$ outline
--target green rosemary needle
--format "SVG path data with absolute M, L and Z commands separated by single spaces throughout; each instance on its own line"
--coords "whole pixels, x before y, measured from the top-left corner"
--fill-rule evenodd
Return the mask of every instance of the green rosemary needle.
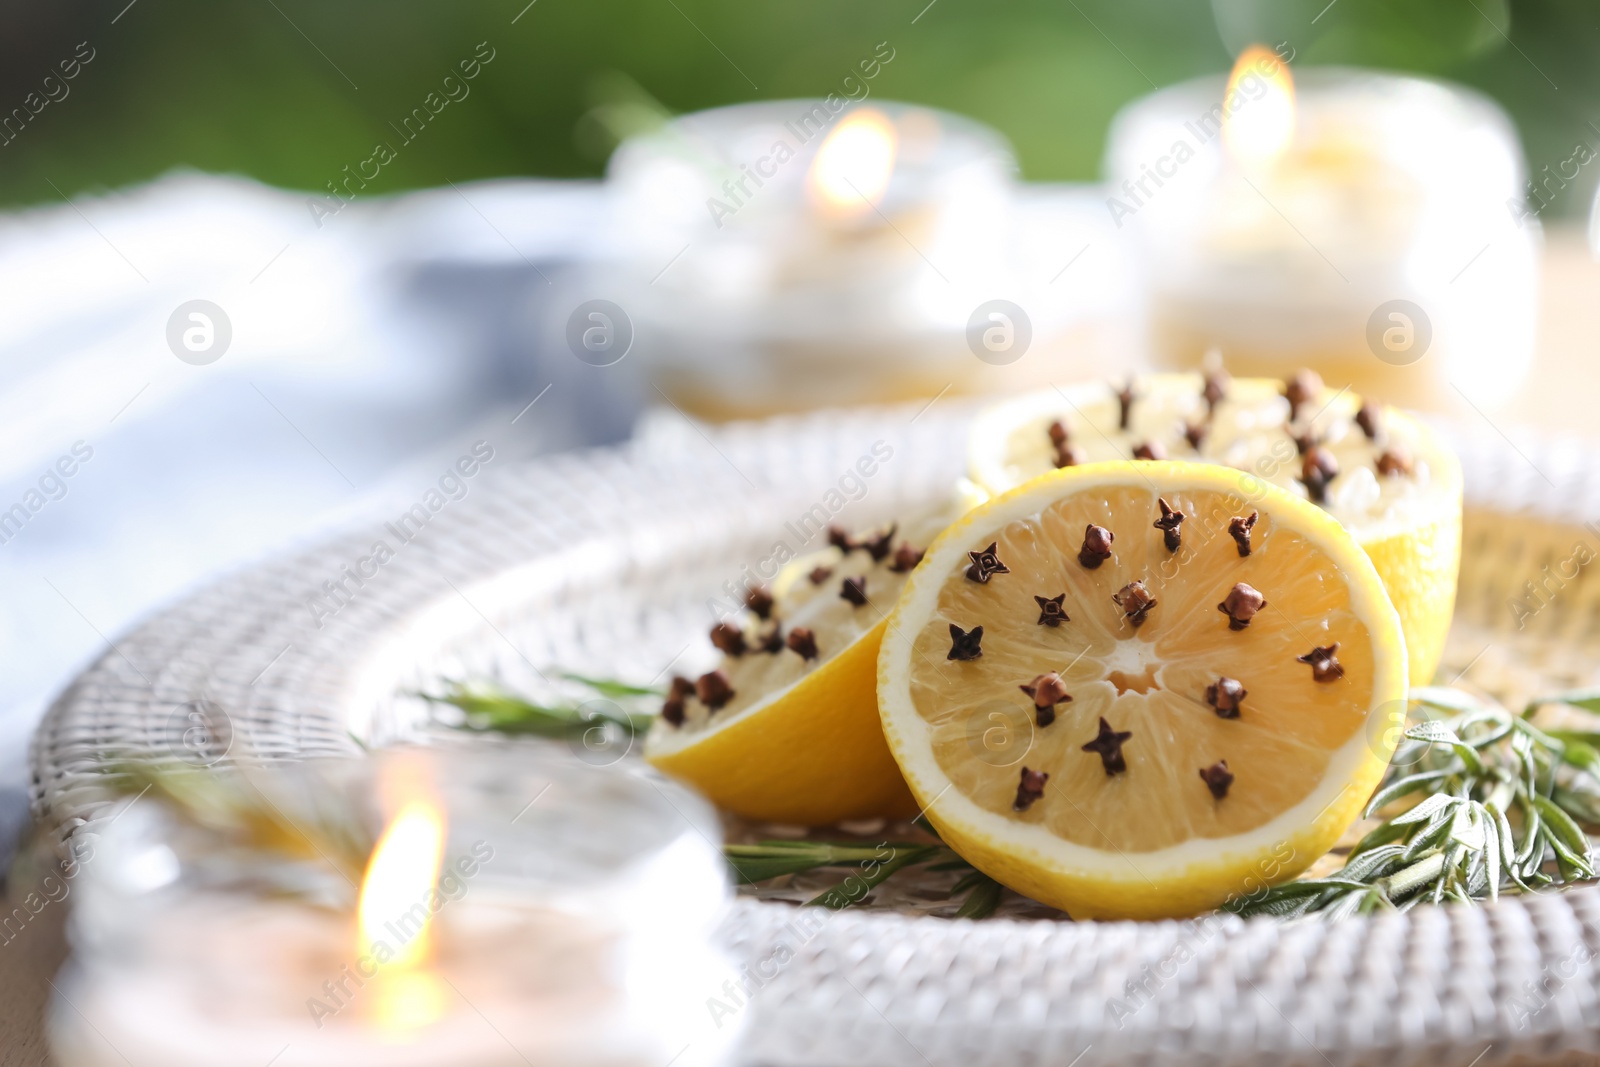
M 1494 702 L 1448 688 L 1419 688 L 1411 693 L 1413 724 L 1407 727 L 1384 781 L 1367 806 L 1368 817 L 1419 795 L 1422 799 L 1386 819 L 1353 847 L 1342 870 L 1332 877 L 1288 883 L 1228 904 L 1227 909 L 1243 915 L 1301 916 L 1316 913 L 1331 917 L 1448 901 L 1467 903 L 1596 877 L 1589 838 L 1579 824 L 1600 825 L 1600 754 L 1593 735 L 1541 731 L 1527 717 L 1539 707 L 1552 703 L 1600 711 L 1600 693 L 1566 694 L 1533 702 L 1519 717 Z
M 579 738 L 598 725 L 614 727 L 628 737 L 646 732 L 656 717 L 651 702 L 658 703 L 665 693 L 661 690 L 565 672 L 563 679 L 596 695 L 585 700 L 539 703 L 493 687 L 452 683 L 443 694 L 418 694 L 426 701 L 454 706 L 465 713 L 464 720 L 456 725 L 463 730 L 565 739 Z

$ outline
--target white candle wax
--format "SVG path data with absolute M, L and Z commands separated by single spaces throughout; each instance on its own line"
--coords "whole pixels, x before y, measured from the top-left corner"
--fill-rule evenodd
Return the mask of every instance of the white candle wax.
M 466 744 L 252 772 L 250 786 L 212 799 L 223 812 L 254 803 L 274 815 L 198 822 L 151 798 L 111 819 L 74 894 L 72 963 L 59 980 L 50 1026 L 55 1060 L 64 1067 L 126 1064 L 351 1067 L 366 1065 L 661 1067 L 681 1052 L 684 1067 L 714 1067 L 728 1057 L 744 1018 L 714 1020 L 704 1006 L 735 974 L 710 941 L 729 891 L 714 812 L 691 794 L 626 767 L 591 767 L 573 758 L 564 745 L 511 744 L 501 748 Z M 364 890 L 384 879 L 388 892 L 362 893 L 356 910 L 348 857 L 362 855 L 370 806 L 386 812 L 360 881 Z M 266 848 L 248 829 L 254 820 L 299 826 L 304 839 Z M 442 814 L 429 838 L 392 833 L 420 803 Z M 215 786 L 197 782 L 190 795 L 209 796 Z
M 1245 77 L 1227 97 L 1222 79 L 1202 79 L 1161 91 L 1128 107 L 1115 122 L 1107 160 L 1108 210 L 1139 250 L 1146 274 L 1148 340 L 1155 363 L 1191 367 L 1216 348 L 1235 373 L 1281 376 L 1309 364 L 1330 381 L 1412 404 L 1448 405 L 1458 389 L 1482 407 L 1509 396 L 1531 364 L 1537 285 L 1538 225 L 1520 213 L 1524 170 L 1512 128 L 1500 109 L 1479 95 L 1434 82 L 1352 69 L 1294 70 L 1294 129 L 1281 153 L 1264 159 L 1239 150 L 1222 131 L 1232 114 L 1248 125 L 1283 99 L 1266 68 Z

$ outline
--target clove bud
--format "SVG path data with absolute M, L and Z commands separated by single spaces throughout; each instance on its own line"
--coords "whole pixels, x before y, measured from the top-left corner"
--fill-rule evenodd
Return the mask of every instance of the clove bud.
M 1313 445 L 1304 455 L 1302 463 L 1302 473 L 1300 479 L 1305 486 L 1309 497 L 1314 502 L 1321 504 L 1325 502 L 1329 483 L 1339 474 L 1339 467 L 1336 459 L 1330 451 L 1319 445 Z
M 1163 531 L 1165 548 L 1170 552 L 1176 552 L 1181 546 L 1181 525 L 1186 518 L 1185 514 L 1172 508 L 1164 498 L 1157 498 L 1161 514 L 1152 526 Z
M 1225 798 L 1234 779 L 1234 775 L 1229 772 L 1226 760 L 1221 760 L 1209 767 L 1200 769 L 1199 776 L 1205 783 L 1215 799 L 1220 800 Z
M 765 586 L 750 586 L 747 591 L 744 601 L 747 608 L 763 620 L 769 619 L 774 603 L 774 599 L 769 589 Z
M 1115 536 L 1109 529 L 1089 523 L 1086 527 L 1084 539 L 1078 557 L 1080 564 L 1088 569 L 1096 569 L 1108 558 L 1112 555 L 1112 545 Z
M 1228 531 L 1236 543 L 1239 557 L 1248 557 L 1252 552 L 1251 537 L 1252 531 L 1259 517 L 1259 513 L 1254 511 L 1248 517 L 1234 517 L 1230 520 Z
M 908 544 L 903 543 L 896 549 L 890 566 L 890 570 L 897 573 L 905 573 L 914 569 L 921 561 L 925 553 L 924 549 L 916 548 Z
M 1414 468 L 1414 462 L 1409 453 L 1397 447 L 1391 447 L 1383 452 L 1376 461 L 1376 466 L 1379 473 L 1384 476 L 1401 475 L 1412 475 Z
M 1119 428 L 1124 431 L 1128 430 L 1130 426 L 1132 405 L 1137 398 L 1134 392 L 1132 379 L 1130 378 L 1125 386 L 1116 393 L 1119 404 Z
M 1216 710 L 1217 717 L 1225 719 L 1236 719 L 1240 717 L 1241 704 L 1248 692 L 1239 681 L 1225 676 L 1220 676 L 1217 682 L 1206 687 L 1205 694 L 1205 701 Z
M 994 574 L 1009 573 L 1009 568 L 997 557 L 997 542 L 992 542 L 988 547 L 980 551 L 968 551 L 972 562 L 966 571 L 966 578 L 981 583 L 987 583 Z
M 710 630 L 710 640 L 715 647 L 729 656 L 736 657 L 744 655 L 746 651 L 745 635 L 741 628 L 728 622 L 719 622 Z
M 1028 684 L 1018 687 L 1034 701 L 1037 725 L 1042 728 L 1052 724 L 1056 719 L 1055 705 L 1073 701 L 1072 696 L 1067 693 L 1064 683 L 1057 672 L 1048 672 L 1037 676 Z
M 1234 585 L 1223 602 L 1217 608 L 1228 616 L 1230 630 L 1239 631 L 1247 627 L 1254 616 L 1267 605 L 1263 595 L 1250 585 L 1241 582 Z
M 1375 441 L 1381 432 L 1382 426 L 1381 411 L 1369 400 L 1364 400 L 1355 416 L 1355 421 L 1368 439 Z
M 797 626 L 790 630 L 786 640 L 787 647 L 809 661 L 818 657 L 818 650 L 814 633 L 810 628 Z
M 1021 770 L 1020 781 L 1013 807 L 1017 812 L 1025 811 L 1036 801 L 1042 797 L 1049 774 L 1045 772 L 1035 772 L 1024 766 Z
M 1227 395 L 1228 376 L 1221 372 L 1212 372 L 1205 376 L 1202 392 L 1202 396 L 1206 403 L 1208 418 L 1214 415 L 1216 407 Z
M 1344 667 L 1337 661 L 1336 653 L 1340 643 L 1336 642 L 1329 646 L 1315 647 L 1309 652 L 1297 657 L 1297 661 L 1312 666 L 1314 682 L 1329 683 L 1344 677 Z
M 1071 620 L 1064 610 L 1064 593 L 1050 599 L 1036 594 L 1034 598 L 1040 609 L 1040 614 L 1036 624 L 1057 627 L 1063 622 Z
M 947 655 L 947 660 L 972 661 L 982 656 L 981 642 L 984 630 L 982 625 L 975 626 L 969 631 L 963 631 L 957 624 L 951 623 L 949 629 L 951 640 L 951 647 Z
M 1126 617 L 1132 626 L 1137 628 L 1145 622 L 1149 612 L 1158 603 L 1148 591 L 1143 581 L 1136 580 L 1124 586 L 1118 593 L 1113 595 L 1113 599 L 1124 611 Z
M 713 712 L 723 707 L 736 695 L 725 672 L 718 669 L 704 674 L 697 679 L 695 685 L 696 697 Z
M 685 720 L 685 709 L 684 700 L 695 692 L 695 685 L 684 677 L 674 676 L 671 681 L 668 695 L 662 707 L 661 717 L 672 726 L 681 726 Z
M 1300 407 L 1306 403 L 1320 397 L 1324 389 L 1324 383 L 1317 373 L 1309 369 L 1301 369 L 1291 378 L 1286 381 L 1283 395 L 1289 403 L 1289 421 L 1297 420 Z

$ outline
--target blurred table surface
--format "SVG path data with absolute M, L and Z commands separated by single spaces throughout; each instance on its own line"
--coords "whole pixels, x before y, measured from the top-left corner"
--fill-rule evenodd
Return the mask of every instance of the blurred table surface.
M 1576 227 L 1555 227 L 1548 233 L 1544 259 L 1543 291 L 1536 362 L 1528 387 L 1495 417 L 1498 426 L 1534 428 L 1542 434 L 1597 435 L 1593 397 L 1600 397 L 1600 359 L 1596 359 L 1596 339 L 1600 337 L 1600 266 L 1590 254 L 1584 232 Z M 51 991 L 51 979 L 65 957 L 62 906 L 51 905 L 13 939 L 0 944 L 0 1067 L 37 1067 L 50 1062 L 43 1035 L 43 1016 Z M 7 903 L 7 913 L 17 901 Z

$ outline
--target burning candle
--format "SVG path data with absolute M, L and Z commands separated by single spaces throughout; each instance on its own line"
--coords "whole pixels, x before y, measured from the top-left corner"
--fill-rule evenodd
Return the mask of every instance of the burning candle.
M 362 762 L 329 761 L 235 774 L 191 770 L 177 794 L 196 802 L 191 810 L 147 796 L 109 825 L 84 868 L 72 921 L 73 955 L 50 1020 L 52 1048 L 62 1067 L 140 1063 L 187 1065 L 587 1065 L 659 1067 L 672 1060 L 711 1067 L 728 1058 L 742 1018 L 711 1020 L 704 1005 L 734 974 L 710 946 L 711 931 L 728 894 L 714 814 L 695 797 L 622 768 L 597 768 L 533 747 L 490 751 L 467 747 L 387 753 Z
M 1147 342 L 1156 364 L 1192 368 L 1214 350 L 1234 373 L 1285 377 L 1300 365 L 1314 367 L 1331 383 L 1423 406 L 1448 406 L 1464 394 L 1481 408 L 1509 397 L 1531 364 L 1539 229 L 1521 206 L 1524 174 L 1514 132 L 1505 114 L 1482 96 L 1437 82 L 1350 69 L 1314 68 L 1292 74 L 1286 57 L 1256 45 L 1241 55 L 1227 83 L 1206 78 L 1160 91 L 1126 108 L 1114 124 L 1107 162 L 1110 217 L 1136 244 L 1147 281 Z
M 906 104 L 837 98 L 750 103 L 680 117 L 619 147 L 608 168 L 613 210 L 608 242 L 616 258 L 598 263 L 589 289 L 618 303 L 632 320 L 637 354 L 661 389 L 681 407 L 714 419 L 851 403 L 889 401 L 982 387 L 989 365 L 970 348 L 969 327 L 979 305 L 1001 299 L 1026 307 L 1025 342 L 1014 354 L 1051 345 L 1077 313 L 1048 281 L 1061 270 L 1063 248 L 1084 243 L 1055 217 L 1039 223 L 1024 220 L 1014 181 L 1015 164 L 1008 146 L 992 130 L 956 115 Z M 1060 236 L 1035 263 L 1018 254 L 1019 232 Z

